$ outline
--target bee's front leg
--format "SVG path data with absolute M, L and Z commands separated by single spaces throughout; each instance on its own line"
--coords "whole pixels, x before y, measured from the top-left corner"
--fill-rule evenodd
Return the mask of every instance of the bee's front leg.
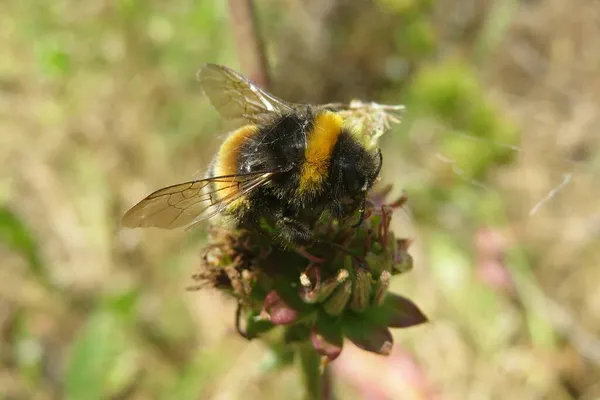
M 287 209 L 280 209 L 275 215 L 275 221 L 278 232 L 278 237 L 283 243 L 295 245 L 310 243 L 313 235 L 309 227 L 298 219 L 298 215 L 291 210 Z

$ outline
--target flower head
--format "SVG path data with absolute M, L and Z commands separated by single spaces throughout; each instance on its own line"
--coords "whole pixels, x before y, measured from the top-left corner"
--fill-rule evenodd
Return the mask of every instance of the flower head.
M 216 227 L 211 228 L 208 246 L 204 249 L 203 260 L 200 271 L 194 276 L 196 280 L 229 293 L 239 301 L 245 324 L 242 334 L 246 337 L 257 337 L 279 325 L 285 330 L 284 338 L 289 342 L 310 340 L 317 351 L 327 360 L 333 360 L 341 353 L 345 337 L 364 350 L 386 355 L 390 353 L 394 341 L 388 328 L 404 328 L 427 322 L 426 318 L 416 305 L 407 298 L 388 292 L 391 277 L 409 271 L 412 267 L 412 258 L 408 252 L 409 240 L 396 238 L 390 227 L 393 211 L 404 204 L 406 197 L 387 203 L 388 188 L 371 193 L 360 226 L 355 226 L 356 219 L 351 218 L 346 221 L 334 219 L 320 221 L 312 228 L 316 239 L 310 246 L 283 249 L 275 245 L 264 235 L 247 230 L 231 231 Z

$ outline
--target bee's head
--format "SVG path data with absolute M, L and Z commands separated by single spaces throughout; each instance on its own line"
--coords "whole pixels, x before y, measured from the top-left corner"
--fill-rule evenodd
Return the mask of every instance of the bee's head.
M 368 191 L 373 185 L 380 171 L 382 163 L 381 151 L 378 149 L 371 150 L 366 148 L 353 140 L 346 140 L 338 145 L 331 161 L 330 176 L 334 197 L 334 201 L 344 203 L 353 208 L 361 202 L 364 202 Z
M 353 197 L 369 190 L 375 182 L 380 170 L 382 162 L 381 152 L 378 148 L 375 154 L 365 151 L 353 159 L 345 159 L 340 162 L 341 172 L 341 176 L 343 191 L 348 195 Z

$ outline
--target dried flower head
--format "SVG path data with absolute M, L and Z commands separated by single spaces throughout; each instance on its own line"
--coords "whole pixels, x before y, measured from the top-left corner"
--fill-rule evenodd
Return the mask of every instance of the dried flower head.
M 334 219 L 320 221 L 314 226 L 315 242 L 311 246 L 283 249 L 276 246 L 265 235 L 247 230 L 233 232 L 213 226 L 200 270 L 195 276 L 196 280 L 229 293 L 239 301 L 243 321 L 237 322 L 244 337 L 257 337 L 277 326 L 283 326 L 286 331 L 284 336 L 289 342 L 311 340 L 316 350 L 328 360 L 334 360 L 341 352 L 344 338 L 348 339 L 364 350 L 389 355 L 393 342 L 389 328 L 402 328 L 424 323 L 427 319 L 415 304 L 403 297 L 388 292 L 391 277 L 409 271 L 412 267 L 412 258 L 407 252 L 410 240 L 396 238 L 390 228 L 393 211 L 405 204 L 405 197 L 386 205 L 385 200 L 389 188 L 371 193 L 365 212 L 365 216 L 359 226 L 354 226 L 356 219 L 341 221 Z
M 366 103 L 356 99 L 351 101 L 347 108 L 339 112 L 345 119 L 350 126 L 369 139 L 375 144 L 378 140 L 386 131 L 390 129 L 392 124 L 396 124 L 402 122 L 399 115 L 406 107 L 402 105 L 386 105 L 373 102 Z

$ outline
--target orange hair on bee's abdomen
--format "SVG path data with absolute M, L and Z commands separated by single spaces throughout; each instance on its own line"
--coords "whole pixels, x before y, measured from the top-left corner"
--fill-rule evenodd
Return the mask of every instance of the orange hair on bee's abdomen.
M 234 175 L 238 173 L 238 161 L 242 147 L 250 137 L 254 136 L 259 131 L 256 125 L 246 125 L 236 130 L 230 134 L 221 145 L 213 163 L 212 170 L 212 176 L 214 177 Z M 217 191 L 216 194 L 219 200 L 227 196 L 234 195 L 237 191 L 237 187 L 233 184 L 236 178 L 231 178 L 231 182 L 227 179 L 213 182 L 214 187 Z

